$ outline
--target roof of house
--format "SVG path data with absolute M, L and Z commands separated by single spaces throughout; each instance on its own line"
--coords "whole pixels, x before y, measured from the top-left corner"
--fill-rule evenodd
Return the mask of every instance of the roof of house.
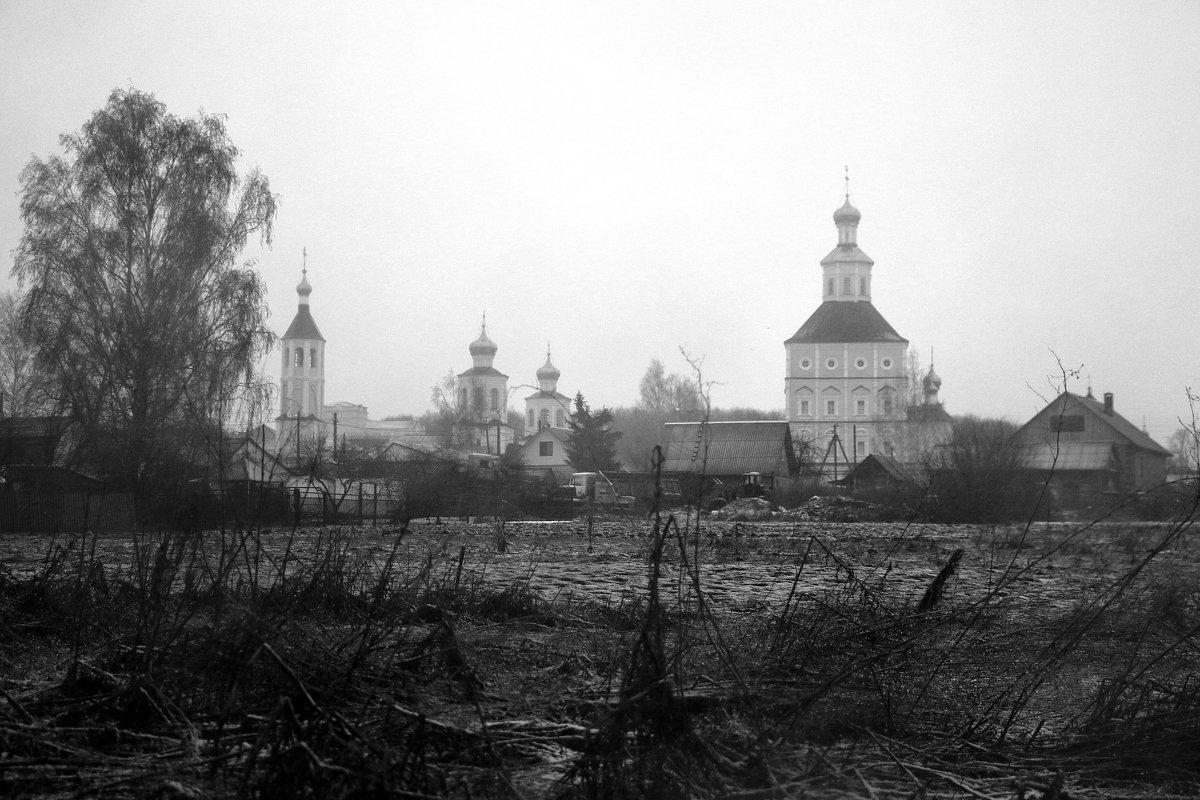
M 922 478 L 919 465 L 915 464 L 899 462 L 893 457 L 877 453 L 870 453 L 855 465 L 845 477 L 836 483 L 847 484 L 878 471 L 882 471 L 892 479 L 901 483 L 920 483 Z
M 312 339 L 325 341 L 316 324 L 308 305 L 302 303 L 298 308 L 297 312 L 282 339 Z
M 0 419 L 0 463 L 23 464 L 47 464 L 55 460 L 57 449 L 72 425 L 70 418 L 63 416 L 29 416 Z
M 782 420 L 739 422 L 682 422 L 665 424 L 662 444 L 664 453 L 663 472 L 703 472 L 709 475 L 740 475 L 750 471 L 775 475 L 782 459 L 788 475 L 796 471 L 789 424 Z
M 858 342 L 908 342 L 900 336 L 869 301 L 850 302 L 842 301 L 824 301 L 785 344 L 807 343 Z
M 1061 442 L 1057 444 L 1047 442 L 1025 444 L 1026 455 L 1025 462 L 1028 468 L 1041 471 L 1091 471 L 1115 469 L 1115 463 L 1110 442 Z
M 1171 455 L 1170 451 L 1158 444 L 1145 432 L 1115 411 L 1107 412 L 1103 402 L 1092 396 L 1082 396 L 1067 392 L 1063 392 L 1043 409 L 1036 414 L 1017 431 L 1019 435 L 1041 417 L 1048 409 L 1061 408 L 1065 398 L 1069 398 L 1113 429 L 1118 434 L 1135 446 L 1164 457 Z

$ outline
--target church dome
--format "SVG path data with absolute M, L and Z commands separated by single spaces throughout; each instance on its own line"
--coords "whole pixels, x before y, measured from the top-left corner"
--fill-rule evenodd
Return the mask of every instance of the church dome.
M 479 338 L 472 342 L 469 347 L 469 351 L 472 356 L 494 356 L 498 350 L 498 346 L 486 335 L 486 325 L 481 330 Z
M 548 352 L 546 364 L 537 370 L 536 375 L 539 381 L 546 380 L 555 381 L 561 376 L 561 372 L 552 363 L 549 353 Z
M 926 392 L 937 392 L 940 388 L 942 384 L 942 379 L 936 373 L 931 365 L 929 372 L 922 380 L 923 386 Z
M 861 219 L 861 213 L 852 205 L 847 197 L 843 205 L 834 213 L 833 218 L 836 224 L 840 224 L 844 222 L 851 222 L 858 223 Z
M 302 279 L 297 288 L 297 293 L 302 297 L 308 297 L 312 293 L 312 288 L 307 279 L 307 274 L 306 269 L 302 271 Z

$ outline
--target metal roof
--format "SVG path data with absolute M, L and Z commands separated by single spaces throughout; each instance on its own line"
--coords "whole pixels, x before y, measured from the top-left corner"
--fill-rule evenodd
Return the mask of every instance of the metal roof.
M 300 304 L 297 312 L 282 339 L 302 339 L 326 341 L 318 329 L 309 307 L 307 304 Z
M 869 301 L 824 301 L 785 344 L 804 343 L 878 342 L 908 342 L 900 336 Z
M 663 472 L 703 472 L 708 475 L 739 475 L 749 472 L 759 472 L 766 475 L 795 473 L 795 465 L 789 423 L 781 420 L 738 422 L 691 422 L 665 423 L 662 441 L 664 456 Z

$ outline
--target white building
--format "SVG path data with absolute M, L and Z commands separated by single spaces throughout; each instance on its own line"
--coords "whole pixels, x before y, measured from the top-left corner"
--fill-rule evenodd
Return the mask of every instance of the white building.
M 814 459 L 820 464 L 830 454 L 835 430 L 842 447 L 835 452 L 840 465 L 856 461 L 873 452 L 894 456 L 900 444 L 901 427 L 906 418 L 906 383 L 905 358 L 909 341 L 896 332 L 872 303 L 871 285 L 873 261 L 857 245 L 857 230 L 862 214 L 850 204 L 848 191 L 844 203 L 833 215 L 838 234 L 837 246 L 821 262 L 822 303 L 786 343 L 785 405 L 795 441 L 810 443 Z M 833 478 L 840 477 L 847 471 L 840 466 Z
M 494 359 L 499 347 L 487 336 L 486 315 L 482 322 L 480 336 L 468 346 L 473 364 L 471 368 L 458 374 L 458 407 L 460 428 L 455 438 L 470 449 L 479 452 L 502 455 L 514 439 L 514 431 L 507 421 L 507 376 L 494 368 Z

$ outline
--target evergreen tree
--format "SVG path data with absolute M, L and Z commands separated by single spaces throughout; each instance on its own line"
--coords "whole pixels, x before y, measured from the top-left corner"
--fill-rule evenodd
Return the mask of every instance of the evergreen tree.
M 570 422 L 571 434 L 565 445 L 570 464 L 576 471 L 600 471 L 621 469 L 621 465 L 616 455 L 616 445 L 622 434 L 613 429 L 613 415 L 610 409 L 604 408 L 594 415 L 580 392 L 574 398 L 575 412 Z

